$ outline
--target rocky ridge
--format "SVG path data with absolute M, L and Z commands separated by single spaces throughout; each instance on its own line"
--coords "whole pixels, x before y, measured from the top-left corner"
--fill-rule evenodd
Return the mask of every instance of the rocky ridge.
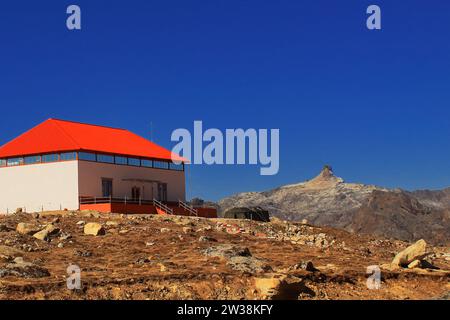
M 330 166 L 325 166 L 321 173 L 313 179 L 305 182 L 285 186 L 265 192 L 251 192 L 241 193 L 221 200 L 218 204 L 222 212 L 233 207 L 245 207 L 258 206 L 270 211 L 272 215 L 282 219 L 293 221 L 300 221 L 304 219 L 313 224 L 341 228 L 351 232 L 358 232 L 372 234 L 385 237 L 413 241 L 423 238 L 428 241 L 444 244 L 450 242 L 450 189 L 439 191 L 423 191 L 409 192 L 398 189 L 388 189 L 371 185 L 352 183 L 346 183 L 342 178 L 336 177 Z

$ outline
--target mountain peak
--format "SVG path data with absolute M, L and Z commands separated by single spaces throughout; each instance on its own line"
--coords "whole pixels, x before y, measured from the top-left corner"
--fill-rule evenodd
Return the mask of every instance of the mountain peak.
M 336 184 L 344 182 L 343 181 L 343 179 L 335 176 L 333 172 L 332 167 L 329 165 L 325 165 L 320 173 L 314 178 L 306 183 L 308 187 L 323 188 L 330 187 Z
M 320 173 L 316 178 L 320 178 L 327 179 L 334 178 L 335 176 L 333 172 L 332 167 L 329 165 L 325 165 Z

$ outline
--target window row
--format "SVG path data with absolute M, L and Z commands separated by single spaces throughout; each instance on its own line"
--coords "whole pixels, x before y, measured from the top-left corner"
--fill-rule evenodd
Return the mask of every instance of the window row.
M 11 166 L 16 166 L 26 164 L 47 163 L 61 161 L 65 161 L 76 160 L 76 152 L 70 152 L 66 153 L 58 153 L 42 155 L 22 157 L 13 158 L 5 159 L 0 159 L 0 167 Z
M 134 166 L 141 167 L 155 168 L 172 170 L 183 171 L 185 166 L 182 164 L 177 164 L 170 162 L 145 159 L 136 158 L 132 157 L 116 156 L 103 154 L 98 154 L 86 152 L 79 152 L 78 155 L 79 160 L 91 161 L 114 164 Z
M 78 159 L 81 160 L 105 163 L 143 167 L 163 169 L 182 171 L 184 170 L 184 164 L 177 164 L 170 162 L 136 158 L 132 157 L 116 156 L 103 154 L 99 154 L 87 152 L 78 152 Z M 42 155 L 23 157 L 4 159 L 0 159 L 0 167 L 15 166 L 26 164 L 48 163 L 52 162 L 76 160 L 77 158 L 77 152 L 69 152 L 65 153 L 58 153 Z

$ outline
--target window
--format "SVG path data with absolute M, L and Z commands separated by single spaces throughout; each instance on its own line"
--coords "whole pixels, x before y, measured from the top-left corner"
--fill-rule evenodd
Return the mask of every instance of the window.
M 5 167 L 6 165 L 6 160 L 4 159 L 0 159 L 0 167 Z
M 43 155 L 42 158 L 42 162 L 44 163 L 51 162 L 55 162 L 59 160 L 59 155 L 57 154 L 46 154 L 48 155 Z
M 7 166 L 15 166 L 23 164 L 23 158 L 12 158 L 7 160 Z
M 128 158 L 128 164 L 132 166 L 140 166 L 140 159 L 134 158 Z
M 169 168 L 169 164 L 168 162 L 160 161 L 156 161 L 152 162 L 154 163 L 154 168 L 167 169 Z
M 98 154 L 97 156 L 97 160 L 98 162 L 109 163 L 114 163 L 114 156 L 106 155 L 102 154 Z
M 126 157 L 116 156 L 115 159 L 115 163 L 118 164 L 123 165 L 127 165 L 127 159 Z
M 150 167 L 150 169 L 153 165 L 153 161 L 149 160 L 147 160 L 143 159 L 142 161 L 141 159 L 141 165 L 144 167 Z
M 79 160 L 92 161 L 96 161 L 96 155 L 94 153 L 80 152 L 79 152 L 78 156 Z
M 170 163 L 170 168 L 169 166 L 170 170 L 184 171 L 182 170 L 184 170 L 184 166 L 181 162 L 181 164 Z
M 66 153 L 61 153 L 60 155 L 60 159 L 61 161 L 65 161 L 76 160 L 76 152 L 70 152 Z
M 105 197 L 112 197 L 113 194 L 113 190 L 112 179 L 106 178 L 102 178 L 102 196 Z
M 41 161 L 41 156 L 28 156 L 30 157 L 25 157 L 24 159 L 24 163 L 27 164 L 31 164 L 40 163 Z

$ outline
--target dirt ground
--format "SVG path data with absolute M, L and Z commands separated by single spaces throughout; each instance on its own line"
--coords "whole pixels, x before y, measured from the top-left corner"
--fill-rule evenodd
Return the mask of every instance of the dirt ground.
M 429 247 L 430 255 L 426 260 L 439 269 L 387 269 L 383 265 L 391 262 L 395 254 L 408 246 L 405 242 L 353 234 L 330 228 L 320 228 L 298 223 L 289 223 L 278 220 L 267 223 L 239 220 L 210 219 L 156 215 L 142 216 L 63 211 L 34 214 L 24 213 L 0 217 L 0 299 L 449 299 L 450 275 L 449 247 Z M 58 230 L 46 241 L 38 239 L 29 234 L 21 234 L 15 229 L 21 221 L 41 229 L 50 224 Z M 381 266 L 381 283 L 379 289 L 368 289 L 367 266 Z M 69 265 L 79 265 L 81 284 L 80 289 L 67 289 L 68 270 Z M 93 222 L 100 223 L 106 232 L 103 236 L 84 235 L 84 224 Z

